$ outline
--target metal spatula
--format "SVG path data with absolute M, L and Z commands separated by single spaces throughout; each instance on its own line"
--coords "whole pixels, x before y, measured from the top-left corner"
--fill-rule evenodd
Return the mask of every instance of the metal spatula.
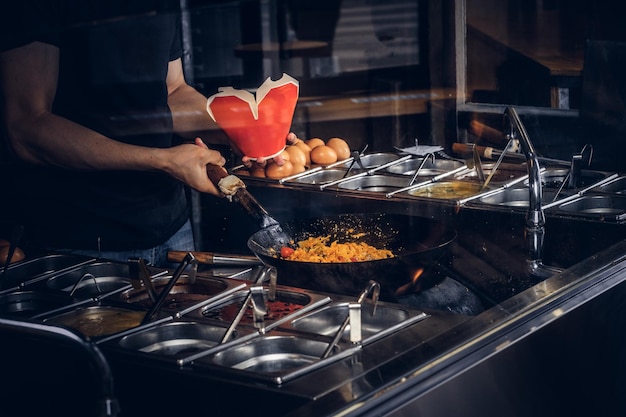
M 223 168 L 215 165 L 207 165 L 207 174 L 211 180 L 227 198 L 240 204 L 247 214 L 255 220 L 261 228 L 266 228 L 273 225 L 276 240 L 283 242 L 289 242 L 290 238 L 286 232 L 281 228 L 279 222 L 273 218 L 263 206 L 247 191 L 245 183 L 238 177 L 232 174 L 228 174 Z

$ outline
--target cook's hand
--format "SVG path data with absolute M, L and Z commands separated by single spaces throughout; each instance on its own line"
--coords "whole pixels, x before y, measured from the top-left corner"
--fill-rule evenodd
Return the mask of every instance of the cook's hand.
M 200 138 L 196 138 L 193 144 L 182 144 L 169 149 L 169 163 L 166 170 L 169 174 L 178 179 L 197 191 L 220 196 L 221 194 L 214 184 L 210 180 L 207 175 L 206 166 L 210 164 L 224 166 L 226 161 L 220 152 L 210 149 Z
M 242 161 L 243 165 L 250 169 L 254 167 L 255 165 L 262 168 L 266 166 L 268 159 L 264 158 L 258 158 L 253 161 L 249 156 L 243 156 Z M 286 141 L 288 145 L 294 144 L 298 139 L 295 133 L 291 132 L 287 135 Z M 284 160 L 280 154 L 271 159 L 278 165 L 284 165 Z

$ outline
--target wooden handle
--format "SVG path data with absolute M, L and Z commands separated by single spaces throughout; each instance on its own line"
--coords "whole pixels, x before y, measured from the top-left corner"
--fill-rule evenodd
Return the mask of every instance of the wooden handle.
M 456 143 L 452 143 L 452 151 L 457 154 L 464 156 L 469 156 L 472 152 L 472 144 Z M 475 146 L 480 156 L 489 159 L 493 159 L 493 147 Z
M 199 263 L 214 265 L 218 264 L 223 265 L 238 265 L 261 264 L 260 260 L 256 256 L 251 256 L 232 254 L 220 254 L 212 252 L 192 251 L 191 253 Z M 169 262 L 181 262 L 190 251 L 168 251 L 167 258 Z
M 192 252 L 192 253 L 199 263 L 208 264 L 212 264 L 213 254 L 208 252 Z M 168 251 L 167 258 L 169 262 L 181 262 L 189 251 Z
M 469 149 L 467 145 L 463 143 L 453 143 L 451 148 L 453 153 L 460 155 L 464 155 L 469 152 Z
M 497 145 L 501 145 L 507 142 L 502 132 L 489 126 L 475 120 L 471 120 L 467 129 L 469 133 L 473 134 L 479 138 L 487 141 L 493 144 Z
M 209 164 L 206 167 L 207 174 L 209 178 L 217 188 L 218 184 L 221 179 L 227 176 L 228 176 L 228 174 L 225 169 L 217 165 Z

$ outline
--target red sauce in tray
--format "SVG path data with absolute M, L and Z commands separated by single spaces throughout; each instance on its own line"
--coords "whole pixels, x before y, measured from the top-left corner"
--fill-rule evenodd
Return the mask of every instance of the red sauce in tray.
M 265 320 L 274 321 L 293 313 L 302 308 L 302 305 L 294 303 L 277 300 L 273 301 L 266 301 L 267 314 L 265 316 Z M 240 309 L 243 300 L 221 307 L 219 307 L 203 312 L 204 317 L 225 321 L 228 322 L 232 322 Z M 240 323 L 253 324 L 253 311 L 251 305 L 248 305 L 242 318 Z

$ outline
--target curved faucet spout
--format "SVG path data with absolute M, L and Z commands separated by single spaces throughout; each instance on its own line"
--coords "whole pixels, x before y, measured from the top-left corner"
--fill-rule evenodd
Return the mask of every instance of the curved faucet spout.
M 512 107 L 506 107 L 504 114 L 504 119 L 509 122 L 505 125 L 505 129 L 509 129 L 507 135 L 511 140 L 519 137 L 521 148 L 525 156 L 527 165 L 529 188 L 529 205 L 526 220 L 525 234 L 529 258 L 527 264 L 530 275 L 541 278 L 546 278 L 560 271 L 560 269 L 544 265 L 542 261 L 543 243 L 545 231 L 545 216 L 542 205 L 542 195 L 541 172 L 537 154 L 522 122 L 516 110 Z
M 506 134 L 512 139 L 519 138 L 521 147 L 526 159 L 529 181 L 529 210 L 527 214 L 527 226 L 533 228 L 542 228 L 545 223 L 545 216 L 542 207 L 542 190 L 540 168 L 538 156 L 522 122 L 515 108 L 511 107 L 507 107 L 504 113 L 504 117 L 510 122 L 504 126 L 511 130 Z

